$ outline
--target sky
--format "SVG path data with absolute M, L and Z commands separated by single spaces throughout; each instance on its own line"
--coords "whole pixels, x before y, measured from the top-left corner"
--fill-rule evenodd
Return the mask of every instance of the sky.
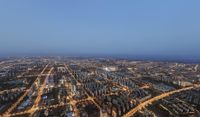
M 55 54 L 76 55 L 125 55 L 160 56 L 168 57 L 173 56 L 187 58 L 200 58 L 200 0 L 133 0 L 11 0 L 0 0 L 0 56 L 29 55 L 43 55 L 47 54 L 51 55 Z

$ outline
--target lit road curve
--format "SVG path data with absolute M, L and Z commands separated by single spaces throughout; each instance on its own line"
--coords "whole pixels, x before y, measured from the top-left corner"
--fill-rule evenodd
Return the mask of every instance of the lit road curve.
M 33 83 L 31 87 L 27 90 L 26 91 L 15 103 L 10 106 L 10 108 L 8 108 L 8 109 L 3 116 L 5 117 L 9 116 L 10 112 L 12 112 L 14 108 L 15 110 L 16 107 L 24 98 L 29 92 L 32 87 L 37 80 L 39 77 L 40 79 L 41 74 L 43 74 L 46 69 L 49 65 L 50 64 L 46 65 L 44 69 L 42 71 L 38 76 L 34 82 Z
M 189 86 L 191 87 L 187 87 L 175 90 L 168 92 L 162 94 L 152 98 L 140 104 L 131 110 L 122 117 L 129 117 L 133 115 L 140 110 L 146 106 L 148 106 L 148 105 L 153 103 L 154 102 L 169 96 L 176 93 L 192 89 L 193 88 L 195 87 L 193 86 Z M 197 87 L 200 87 L 200 85 L 197 85 Z

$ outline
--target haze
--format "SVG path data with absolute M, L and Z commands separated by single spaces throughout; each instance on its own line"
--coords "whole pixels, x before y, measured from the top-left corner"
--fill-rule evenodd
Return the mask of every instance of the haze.
M 36 0 L 28 1 L 22 0 L 14 1 L 2 0 L 0 3 L 0 52 L 1 56 L 24 55 L 41 55 L 45 54 L 86 55 L 134 55 L 157 56 L 172 56 L 189 58 L 193 57 L 200 58 L 199 52 L 200 50 L 200 0 L 169 0 L 165 1 L 155 0 L 105 0 L 101 0 L 97 1 L 93 0 L 72 0 L 62 1 Z

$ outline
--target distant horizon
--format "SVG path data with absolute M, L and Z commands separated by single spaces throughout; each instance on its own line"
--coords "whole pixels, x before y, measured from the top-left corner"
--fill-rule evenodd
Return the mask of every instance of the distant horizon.
M 193 57 L 189 58 L 173 56 L 167 56 L 153 55 L 155 56 L 149 55 L 121 55 L 123 54 L 119 55 L 113 55 L 109 54 L 111 55 L 105 54 L 106 55 L 101 54 L 97 55 L 96 53 L 96 55 L 92 54 L 72 54 L 74 55 L 70 54 L 31 54 L 27 55 L 23 54 L 22 55 L 16 54 L 18 55 L 1 56 L 0 54 L 0 58 L 10 58 L 14 57 L 18 58 L 19 56 L 19 58 L 24 57 L 61 57 L 78 58 L 93 58 L 100 59 L 98 58 L 113 59 L 118 59 L 138 61 L 152 61 L 169 62 L 173 62 L 190 63 L 195 63 L 199 64 L 200 62 L 200 58 L 196 57 L 198 58 Z

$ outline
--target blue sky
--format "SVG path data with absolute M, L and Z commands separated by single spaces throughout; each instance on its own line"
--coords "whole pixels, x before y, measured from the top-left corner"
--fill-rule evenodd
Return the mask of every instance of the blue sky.
M 200 0 L 168 0 L 164 1 L 158 0 L 83 0 L 35 0 L 18 0 L 14 1 L 4 0 L 0 0 L 0 51 L 1 55 L 17 55 L 36 54 L 40 55 L 45 54 L 64 54 L 68 55 L 73 54 L 77 55 L 92 54 L 100 55 L 103 54 L 110 55 L 114 54 L 123 55 L 167 56 L 189 57 L 187 58 L 196 57 L 200 58 L 200 6 Z

